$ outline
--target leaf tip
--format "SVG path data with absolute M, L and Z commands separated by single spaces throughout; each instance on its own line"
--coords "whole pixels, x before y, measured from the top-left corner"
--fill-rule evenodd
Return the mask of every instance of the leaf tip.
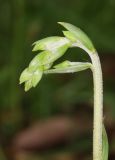
M 57 22 L 58 24 L 63 25 L 65 23 L 63 22 Z

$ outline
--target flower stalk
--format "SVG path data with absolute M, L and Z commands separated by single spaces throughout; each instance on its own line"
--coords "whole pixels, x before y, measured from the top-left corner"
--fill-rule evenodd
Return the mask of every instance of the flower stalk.
M 103 122 L 103 88 L 102 71 L 100 61 L 100 60 L 97 53 L 93 54 L 91 54 L 92 65 L 93 65 L 92 69 L 93 75 L 94 91 L 94 117 L 93 128 L 94 126 L 93 131 L 93 160 L 103 160 L 102 157 L 102 138 Z

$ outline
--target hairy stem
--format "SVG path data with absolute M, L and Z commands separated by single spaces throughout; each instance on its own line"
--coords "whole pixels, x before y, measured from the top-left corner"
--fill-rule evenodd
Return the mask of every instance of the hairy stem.
M 93 139 L 93 160 L 102 160 L 102 136 L 103 120 L 103 86 L 102 75 L 102 71 L 101 67 L 100 60 L 97 53 L 92 53 L 94 54 L 90 54 L 91 60 L 92 60 L 93 68 L 92 67 L 93 74 L 94 90 L 94 122 Z
M 86 51 L 89 55 L 91 59 L 92 63 L 92 69 L 91 67 L 93 74 L 94 91 L 94 114 L 93 131 L 93 160 L 102 160 L 102 138 L 103 122 L 103 83 L 102 72 L 100 60 L 97 52 L 95 51 L 92 52 L 90 51 L 85 47 L 81 44 L 80 43 L 78 44 L 74 43 L 76 44 L 73 44 L 73 47 L 79 47 Z

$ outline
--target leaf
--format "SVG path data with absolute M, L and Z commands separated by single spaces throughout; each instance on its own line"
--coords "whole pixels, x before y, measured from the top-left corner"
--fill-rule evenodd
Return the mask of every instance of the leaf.
M 103 144 L 102 156 L 102 160 L 108 160 L 108 149 L 109 151 L 108 147 L 109 149 L 108 143 L 108 139 L 106 131 L 104 125 L 103 126 L 103 135 L 101 136 L 103 136 L 102 140 Z
M 85 33 L 79 28 L 71 24 L 63 22 L 57 22 L 60 24 L 64 27 L 69 31 L 72 33 L 71 36 L 69 32 L 65 32 L 65 34 L 67 37 L 68 38 L 73 41 L 73 38 L 72 34 L 73 34 L 75 38 L 76 38 L 76 42 L 80 41 L 85 47 L 91 51 L 94 51 L 95 49 L 91 41 Z
M 63 37 L 54 36 L 52 37 L 48 37 L 38 41 L 33 44 L 34 45 L 35 45 L 33 49 L 33 51 L 44 50 L 52 51 L 56 50 L 64 45 L 69 45 L 70 43 L 70 42 L 67 38 Z
M 61 63 L 55 66 L 54 65 L 55 69 L 52 69 L 44 71 L 44 73 L 48 74 L 55 73 L 71 73 L 78 72 L 84 70 L 85 70 L 92 67 L 92 64 L 91 63 L 83 62 L 85 63 L 81 62 L 75 62 L 65 61 Z

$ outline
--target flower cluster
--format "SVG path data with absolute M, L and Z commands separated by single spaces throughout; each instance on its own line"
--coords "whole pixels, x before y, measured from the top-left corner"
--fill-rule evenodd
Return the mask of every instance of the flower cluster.
M 33 44 L 33 51 L 42 51 L 36 55 L 30 63 L 28 67 L 23 71 L 20 77 L 20 84 L 23 83 L 25 83 L 25 91 L 27 91 L 31 88 L 36 86 L 41 79 L 44 72 L 47 72 L 52 66 L 55 61 L 62 56 L 63 56 L 69 47 L 73 47 L 74 45 L 79 47 L 82 48 L 86 47 L 89 50 L 94 50 L 94 48 L 91 41 L 90 40 L 85 34 L 85 33 L 78 28 L 68 23 L 60 22 L 59 23 L 67 29 L 67 31 L 63 31 L 63 33 L 65 37 L 54 36 L 45 38 L 41 40 L 37 41 Z M 62 63 L 68 65 L 66 66 L 67 68 L 69 63 L 70 67 L 74 65 L 78 65 L 71 62 L 70 63 L 66 62 Z M 83 66 L 84 68 L 84 64 L 79 64 L 79 66 Z M 63 65 L 61 65 L 62 67 L 63 69 Z M 65 71 L 64 69 L 63 72 Z M 55 69 L 54 71 L 56 71 Z

